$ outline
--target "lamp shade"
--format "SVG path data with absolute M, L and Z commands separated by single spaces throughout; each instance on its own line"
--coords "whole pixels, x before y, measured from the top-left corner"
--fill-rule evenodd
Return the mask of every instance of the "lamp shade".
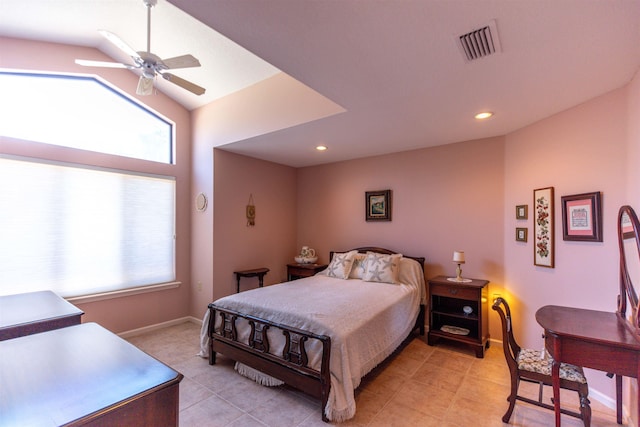
M 464 251 L 454 251 L 453 256 L 453 262 L 458 263 L 465 263 L 465 260 Z

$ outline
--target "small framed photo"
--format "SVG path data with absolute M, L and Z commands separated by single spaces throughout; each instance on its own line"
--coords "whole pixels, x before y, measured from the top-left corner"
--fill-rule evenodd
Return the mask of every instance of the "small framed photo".
M 517 205 L 516 208 L 516 219 L 521 220 L 526 220 L 528 217 L 528 205 Z
M 579 241 L 602 242 L 603 238 L 602 234 L 601 192 L 593 192 L 561 197 L 562 207 L 563 233 L 563 240 L 568 241 Z
M 391 221 L 391 190 L 383 190 L 377 191 L 365 192 L 365 217 L 366 221 Z
M 516 228 L 516 241 L 523 242 L 527 242 L 528 229 L 526 228 Z
M 534 244 L 534 265 L 544 267 L 551 268 L 555 268 L 555 261 L 554 210 L 554 187 L 534 189 L 534 226 L 533 230 Z

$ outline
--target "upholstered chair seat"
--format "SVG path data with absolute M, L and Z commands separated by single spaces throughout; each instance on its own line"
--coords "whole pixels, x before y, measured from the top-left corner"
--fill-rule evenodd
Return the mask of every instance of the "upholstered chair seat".
M 544 352 L 536 350 L 524 348 L 521 348 L 516 360 L 518 365 L 518 369 L 541 374 L 551 376 L 551 370 L 553 362 L 553 358 L 545 351 Z M 582 368 L 571 364 L 561 363 L 560 368 L 560 378 L 566 380 L 586 384 L 587 381 Z

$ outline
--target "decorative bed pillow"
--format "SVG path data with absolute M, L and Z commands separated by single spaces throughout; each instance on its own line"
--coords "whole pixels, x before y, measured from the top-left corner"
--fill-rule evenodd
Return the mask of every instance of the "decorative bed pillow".
M 362 279 L 366 270 L 366 261 L 367 255 L 365 254 L 357 253 L 354 257 L 353 264 L 348 278 L 358 279 Z
M 365 262 L 366 264 L 366 269 L 362 279 L 365 281 L 375 282 L 390 283 L 394 284 L 399 283 L 399 271 L 401 254 L 395 254 L 389 255 L 379 254 L 372 252 L 368 252 Z
M 333 277 L 343 279 L 348 279 L 351 271 L 355 255 L 357 254 L 357 251 L 352 251 L 345 253 L 334 253 L 331 262 L 326 270 L 326 276 Z

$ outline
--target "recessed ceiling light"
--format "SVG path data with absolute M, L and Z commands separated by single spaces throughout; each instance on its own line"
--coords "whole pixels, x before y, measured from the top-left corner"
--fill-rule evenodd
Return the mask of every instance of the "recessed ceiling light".
M 481 112 L 475 115 L 475 119 L 482 120 L 487 119 L 493 116 L 493 114 L 494 113 L 486 111 L 488 112 Z
M 324 151 L 327 150 L 327 147 L 323 145 L 318 145 L 317 147 L 316 145 L 316 150 L 320 151 Z

